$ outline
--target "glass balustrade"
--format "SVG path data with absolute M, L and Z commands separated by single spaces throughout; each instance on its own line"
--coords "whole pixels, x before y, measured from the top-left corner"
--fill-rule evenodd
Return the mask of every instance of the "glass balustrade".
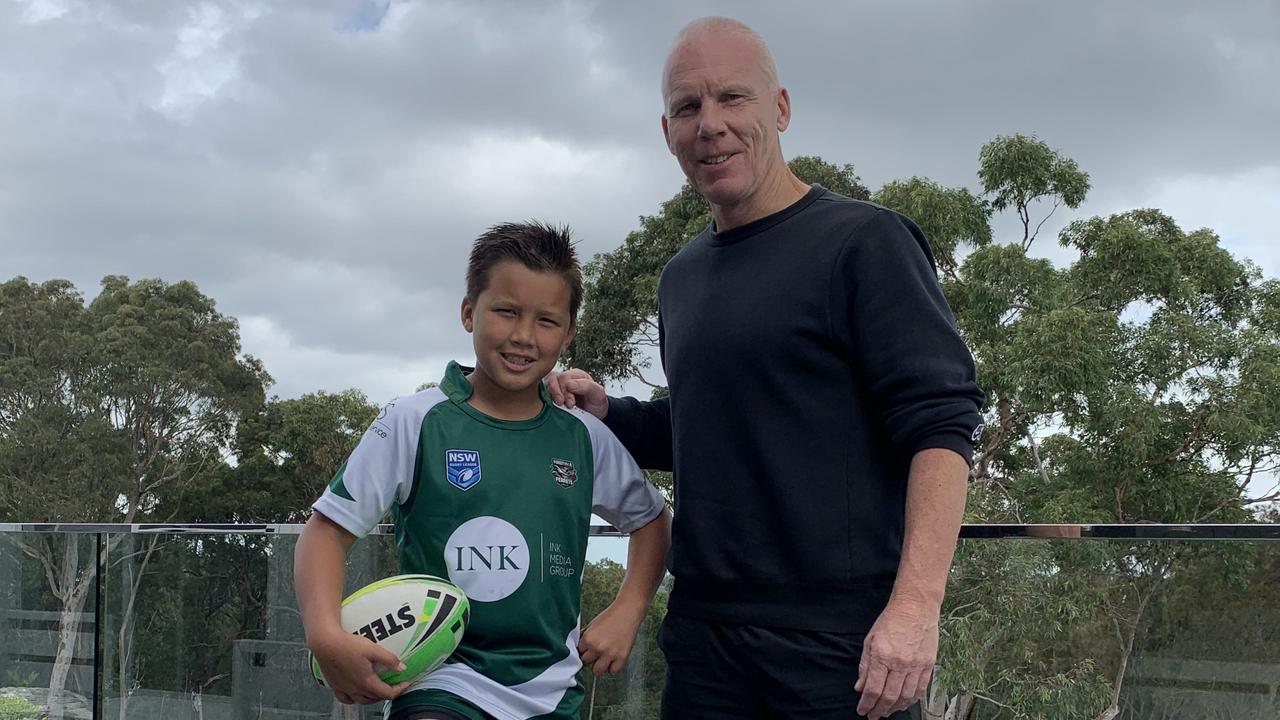
M 1192 526 L 980 526 L 964 528 L 943 611 L 941 649 L 934 684 L 921 709 L 925 717 L 941 717 L 950 709 L 968 710 L 969 720 L 1027 717 L 1058 718 L 1097 717 L 1114 704 L 1120 719 L 1200 718 L 1275 719 L 1280 712 L 1280 525 Z M 345 707 L 311 679 L 292 577 L 292 555 L 301 526 L 165 526 L 0 524 L 0 720 L 32 718 L 189 719 L 381 718 L 381 706 Z M 669 585 L 664 583 L 625 668 L 617 676 L 581 676 L 587 694 L 581 717 L 596 720 L 656 719 L 665 668 L 655 640 Z M 583 583 L 585 621 L 607 605 L 622 578 L 627 540 L 598 528 L 591 540 Z M 397 572 L 393 538 L 385 530 L 355 544 L 348 562 L 348 590 Z

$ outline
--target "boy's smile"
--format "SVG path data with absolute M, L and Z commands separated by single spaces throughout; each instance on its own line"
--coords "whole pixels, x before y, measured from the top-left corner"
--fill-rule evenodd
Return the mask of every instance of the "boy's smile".
M 570 309 L 571 289 L 560 274 L 532 270 L 517 261 L 506 260 L 494 265 L 489 272 L 487 286 L 472 303 L 465 298 L 462 304 L 462 321 L 465 329 L 472 334 L 477 368 L 468 376 L 474 391 L 470 402 L 476 408 L 495 417 L 514 420 L 531 418 L 541 411 L 538 383 L 554 366 L 574 335 Z

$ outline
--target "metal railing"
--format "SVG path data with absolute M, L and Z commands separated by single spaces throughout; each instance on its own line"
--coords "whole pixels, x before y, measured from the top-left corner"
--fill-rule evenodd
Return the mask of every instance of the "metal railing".
M 988 682 L 980 694 L 1004 704 L 1030 702 L 1000 682 L 1046 683 L 1042 693 L 1065 714 L 1041 713 L 1042 718 L 1073 717 L 1072 701 L 1120 685 L 1120 719 L 1140 720 L 1181 717 L 1274 720 L 1280 712 L 1280 543 L 1280 524 L 1058 524 L 964 525 L 943 620 L 943 643 L 938 676 L 949 697 L 963 691 L 955 679 Z M 0 696 L 10 689 L 46 711 L 50 681 L 67 689 L 61 717 L 213 720 L 381 717 L 380 708 L 344 708 L 309 680 L 302 629 L 293 599 L 292 552 L 301 524 L 97 524 L 29 522 L 0 524 Z M 665 671 L 654 637 L 666 602 L 663 588 L 624 673 L 595 682 L 583 677 L 589 695 L 583 717 L 638 719 L 652 715 Z M 381 526 L 355 546 L 348 566 L 349 589 L 397 572 L 391 526 Z M 625 562 L 624 534 L 599 524 L 590 530 L 588 558 Z M 591 598 L 607 597 L 621 570 L 602 562 L 588 569 L 583 588 Z M 980 645 L 998 662 L 1021 663 L 1030 652 L 1035 662 L 981 675 L 963 641 Z M 990 703 L 973 719 L 1015 717 Z M 66 599 L 76 580 L 87 582 L 82 597 Z M 1115 634 L 1127 642 L 1115 647 L 1106 643 Z M 585 602 L 584 620 L 599 608 Z M 1028 618 L 1027 607 L 1048 615 Z

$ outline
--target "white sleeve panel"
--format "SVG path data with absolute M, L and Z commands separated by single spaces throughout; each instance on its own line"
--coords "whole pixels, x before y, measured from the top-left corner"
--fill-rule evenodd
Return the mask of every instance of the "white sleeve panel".
M 589 432 L 593 450 L 594 473 L 593 488 L 593 512 L 620 530 L 629 533 L 645 526 L 659 515 L 667 502 L 661 492 L 650 483 L 642 470 L 613 433 L 597 418 L 578 409 L 568 410 L 585 425 Z
M 416 481 L 415 471 L 423 419 L 432 406 L 445 399 L 444 394 L 435 388 L 404 398 L 399 398 L 387 404 L 366 431 L 343 467 L 312 507 L 357 537 L 365 537 L 385 517 L 393 505 L 405 502 L 410 496 Z

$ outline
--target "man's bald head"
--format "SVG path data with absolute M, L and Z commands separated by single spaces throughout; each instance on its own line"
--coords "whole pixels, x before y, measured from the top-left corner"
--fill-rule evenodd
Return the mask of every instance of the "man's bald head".
M 687 24 L 677 35 L 667 56 L 662 77 L 662 94 L 666 97 L 672 62 L 682 48 L 688 45 L 698 43 L 714 37 L 732 37 L 744 40 L 753 45 L 755 58 L 768 79 L 770 90 L 776 91 L 779 86 L 777 70 L 771 53 L 764 39 L 745 23 L 731 18 L 716 16 L 711 16 L 695 20 Z

